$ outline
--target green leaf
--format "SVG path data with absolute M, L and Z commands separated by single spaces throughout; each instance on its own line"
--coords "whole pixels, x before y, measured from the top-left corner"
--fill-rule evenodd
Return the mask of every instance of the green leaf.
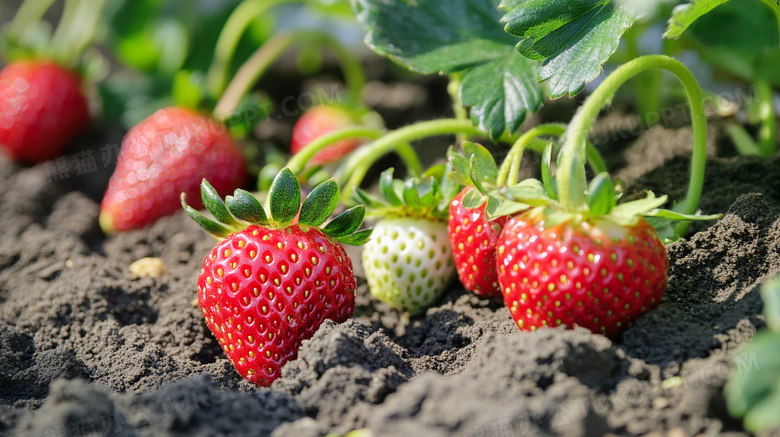
M 641 15 L 626 6 L 617 5 L 608 0 L 528 0 L 524 1 L 508 0 L 502 6 L 507 12 L 502 21 L 507 24 L 505 29 L 509 34 L 523 38 L 517 45 L 517 50 L 529 59 L 544 60 L 538 72 L 538 80 L 547 82 L 548 93 L 553 99 L 568 94 L 573 95 L 581 91 L 585 84 L 597 78 L 602 70 L 602 66 L 616 50 L 621 37 Z
M 452 173 L 452 166 L 448 163 L 445 167 L 444 171 L 441 177 L 441 183 L 439 189 L 442 197 L 438 209 L 442 214 L 449 214 L 449 207 L 451 202 L 460 190 L 460 185 L 447 176 Z
M 755 63 L 760 54 L 777 47 L 780 42 L 778 34 L 778 23 L 773 12 L 760 0 L 740 0 L 726 3 L 709 12 L 697 20 L 688 31 L 689 35 L 695 40 L 706 46 L 715 48 L 719 51 L 728 50 L 741 56 L 751 58 L 751 62 Z M 697 1 L 692 4 L 697 6 L 702 1 Z
M 675 221 L 703 221 L 716 220 L 721 218 L 723 214 L 705 215 L 690 215 L 664 209 L 654 209 L 643 214 L 647 217 L 655 217 L 667 219 Z
M 201 194 L 204 206 L 219 221 L 228 225 L 239 225 L 238 221 L 232 216 L 223 200 L 218 193 L 206 179 L 203 179 L 201 185 Z
M 764 313 L 768 328 L 776 333 L 780 334 L 780 276 L 777 276 L 763 285 L 761 289 L 761 295 L 764 302 Z
M 520 212 L 528 210 L 531 206 L 529 205 L 517 202 L 489 197 L 485 210 L 488 219 L 493 220 L 499 217 L 508 216 L 513 216 Z
M 373 229 L 367 229 L 369 230 L 364 230 L 348 235 L 336 238 L 337 241 L 343 244 L 355 246 L 360 246 L 366 243 L 370 239 Z
M 334 179 L 330 179 L 316 186 L 306 198 L 302 205 L 299 220 L 300 224 L 316 227 L 324 223 L 337 207 L 339 202 L 339 189 L 338 185 Z
M 463 145 L 464 151 L 469 160 L 473 159 L 473 165 L 476 172 L 477 178 L 484 182 L 495 184 L 498 174 L 498 167 L 493 156 L 487 148 L 479 144 L 466 141 Z
M 499 0 L 358 0 L 358 18 L 367 31 L 365 42 L 373 51 L 397 61 L 411 70 L 424 74 L 464 72 L 460 93 L 464 105 L 472 107 L 472 119 L 495 140 L 506 131 L 513 134 L 520 127 L 528 114 L 536 112 L 542 103 L 543 92 L 535 79 L 538 63 L 517 56 L 511 48 L 518 41 L 500 30 L 501 14 L 498 10 Z
M 469 162 L 469 167 L 468 174 L 470 178 L 472 184 L 481 194 L 487 195 L 488 191 L 483 185 L 477 174 L 476 165 L 476 157 L 472 155 Z
M 677 6 L 674 10 L 668 25 L 667 31 L 664 35 L 665 38 L 677 39 L 692 25 L 701 17 L 722 4 L 726 3 L 731 0 L 694 0 L 693 2 Z
M 367 46 L 377 53 L 390 58 L 417 72 L 425 74 L 458 72 L 493 60 L 505 58 L 509 52 L 507 48 L 517 41 L 501 31 L 500 23 L 501 15 L 497 8 L 500 3 L 496 0 L 414 0 L 357 0 L 361 9 L 356 16 L 367 31 L 365 42 Z
M 263 206 L 257 198 L 247 191 L 240 189 L 236 189 L 233 196 L 227 196 L 226 201 L 227 207 L 231 214 L 237 218 L 246 222 L 261 225 L 265 225 L 269 223 Z
M 269 206 L 272 220 L 278 224 L 286 224 L 291 222 L 299 212 L 301 201 L 301 195 L 300 186 L 295 176 L 290 169 L 285 167 L 276 176 L 271 186 L 269 194 Z
M 616 206 L 616 198 L 614 184 L 609 174 L 605 172 L 599 174 L 591 181 L 587 201 L 589 212 L 592 217 L 599 217 L 607 214 Z
M 371 209 L 379 209 L 387 206 L 382 200 L 368 193 L 361 189 L 358 188 L 354 190 L 354 195 L 359 203 L 363 204 L 367 207 Z
M 515 133 L 520 129 L 527 117 L 539 110 L 544 101 L 544 94 L 537 82 L 538 67 L 539 63 L 516 55 L 507 55 L 505 58 L 472 68 L 462 79 L 460 97 L 463 104 L 471 107 L 471 118 L 480 129 L 488 133 L 493 141 L 497 141 L 504 132 Z
M 758 333 L 748 344 L 737 352 L 734 359 L 736 364 L 736 368 L 733 376 L 727 383 L 724 390 L 729 412 L 736 417 L 745 417 L 744 426 L 750 431 L 754 432 L 771 429 L 780 425 L 780 417 L 777 413 L 780 409 L 780 365 L 780 335 L 770 331 L 764 331 Z
M 351 208 L 337 216 L 326 225 L 322 230 L 326 235 L 336 238 L 337 237 L 343 237 L 352 233 L 359 229 L 365 216 L 365 208 L 362 204 L 352 208 Z
M 461 201 L 463 206 L 468 209 L 471 209 L 479 207 L 488 201 L 488 196 L 484 195 L 475 189 L 470 189 L 464 196 Z
M 383 198 L 390 206 L 397 207 L 403 206 L 403 201 L 399 197 L 395 190 L 395 185 L 393 177 L 394 168 L 389 168 L 380 175 L 379 186 L 380 192 Z
M 527 179 L 511 187 L 501 189 L 499 193 L 509 200 L 532 206 L 545 206 L 550 204 L 553 202 L 547 194 L 541 182 L 535 179 Z
M 180 197 L 182 206 L 186 213 L 195 221 L 207 232 L 217 238 L 222 239 L 234 231 L 232 229 L 209 219 L 191 207 L 186 202 L 186 197 L 183 192 Z

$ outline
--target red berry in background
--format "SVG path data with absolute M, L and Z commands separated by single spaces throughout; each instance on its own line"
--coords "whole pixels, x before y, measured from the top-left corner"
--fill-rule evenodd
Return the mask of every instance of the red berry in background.
M 21 61 L 6 66 L 0 73 L 0 146 L 11 159 L 24 163 L 34 163 L 44 161 L 61 155 L 72 140 L 89 125 L 90 119 L 88 103 L 81 89 L 81 80 L 77 74 L 50 61 Z
M 245 160 L 241 151 L 224 125 L 213 119 L 186 108 L 171 107 L 159 110 L 130 130 L 124 138 L 115 171 L 110 180 L 101 205 L 100 223 L 105 232 L 121 231 L 143 227 L 153 223 L 160 218 L 177 212 L 180 207 L 179 199 L 182 192 L 196 199 L 195 207 L 200 208 L 200 182 L 207 177 L 219 193 L 227 193 L 243 185 L 246 178 Z
M 571 221 L 545 227 L 541 208 L 510 219 L 502 232 L 497 246 L 499 277 L 506 304 L 519 328 L 526 331 L 548 326 L 582 326 L 611 337 L 626 327 L 630 321 L 659 304 L 667 283 L 668 260 L 665 249 L 653 228 L 641 217 L 634 226 L 626 227 L 603 220 L 576 223 Z
M 244 378 L 258 385 L 267 386 L 280 376 L 281 368 L 287 361 L 295 359 L 302 341 L 311 337 L 326 318 L 341 323 L 350 318 L 354 310 L 356 284 L 351 261 L 343 248 L 314 227 L 303 231 L 297 224 L 283 229 L 270 229 L 260 226 L 251 226 L 244 230 L 230 235 L 211 251 L 203 262 L 203 271 L 198 280 L 199 302 L 208 327 L 216 337 L 230 360 Z
M 464 197 L 472 187 L 466 187 L 452 201 L 450 205 L 448 226 L 449 236 L 453 250 L 453 254 L 459 278 L 465 288 L 483 297 L 498 297 L 502 295 L 498 280 L 498 274 L 496 266 L 496 244 L 503 228 L 507 221 L 508 217 L 501 217 L 492 221 L 487 220 L 485 212 L 486 203 L 476 208 L 470 209 L 463 206 L 462 201 Z
M 294 127 L 291 146 L 291 152 L 294 156 L 307 145 L 319 137 L 338 130 L 357 124 L 357 120 L 348 112 L 340 107 L 332 106 L 319 106 L 303 114 Z M 357 139 L 347 139 L 335 143 L 318 152 L 310 161 L 310 165 L 319 165 L 338 160 L 364 143 Z

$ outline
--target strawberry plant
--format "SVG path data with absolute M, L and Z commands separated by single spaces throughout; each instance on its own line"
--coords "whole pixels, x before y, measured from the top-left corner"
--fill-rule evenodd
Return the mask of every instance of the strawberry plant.
M 181 201 L 185 211 L 209 233 L 221 240 L 204 259 L 202 272 L 198 281 L 198 299 L 206 323 L 239 373 L 246 379 L 261 386 L 268 386 L 280 376 L 281 367 L 287 362 L 296 358 L 301 341 L 310 338 L 326 318 L 341 323 L 350 318 L 354 310 L 356 285 L 351 260 L 340 244 L 362 245 L 369 237 L 372 230 L 359 231 L 365 212 L 363 205 L 346 211 L 322 226 L 338 205 L 339 189 L 335 181 L 329 180 L 315 187 L 301 205 L 301 187 L 290 170 L 285 168 L 276 177 L 268 195 L 268 215 L 262 204 L 249 192 L 238 190 L 223 201 L 213 187 L 205 179 L 201 186 L 203 203 L 217 221 L 207 218 L 186 204 L 186 195 L 182 194 Z
M 89 107 L 79 66 L 82 54 L 92 40 L 103 4 L 102 0 L 73 0 L 66 2 L 62 17 L 53 35 L 49 35 L 49 30 L 42 18 L 52 3 L 27 0 L 19 10 L 13 21 L 3 32 L 4 55 L 9 63 L 0 73 L 0 94 L 4 100 L 0 110 L 0 147 L 11 159 L 30 164 L 47 160 L 59 156 L 76 136 L 87 128 L 90 122 Z M 81 63 L 81 67 L 88 68 L 88 63 Z
M 358 189 L 355 195 L 368 206 L 368 214 L 379 218 L 371 238 L 365 246 L 362 255 L 363 266 L 371 294 L 381 301 L 396 309 L 413 314 L 421 312 L 433 303 L 444 291 L 455 271 L 455 267 L 447 231 L 447 216 L 450 201 L 458 187 L 442 173 L 439 178 L 429 175 L 422 178 L 410 178 L 405 181 L 393 179 L 393 168 L 382 173 L 379 184 L 381 199 Z M 429 173 L 441 171 L 441 168 L 433 168 Z
M 645 218 L 652 220 L 666 242 L 685 232 L 690 220 L 707 220 L 718 216 L 695 216 L 703 180 L 706 138 L 706 121 L 701 106 L 701 90 L 692 74 L 679 61 L 663 56 L 649 56 L 629 62 L 610 75 L 584 103 L 564 134 L 554 176 L 552 172 L 552 144 L 548 145 L 543 159 L 542 180 L 529 179 L 507 187 L 484 186 L 480 174 L 485 159 L 472 154 L 469 167 L 471 180 L 481 194 L 493 200 L 493 206 L 488 202 L 488 218 L 511 215 L 497 241 L 498 279 L 507 305 L 520 330 L 534 330 L 543 326 L 578 325 L 613 337 L 632 320 L 658 303 L 665 288 L 668 262 L 662 240 Z M 688 197 L 678 208 L 682 213 L 659 209 L 667 201 L 666 196 L 656 197 L 650 192 L 645 198 L 618 204 L 619 195 L 608 173 L 602 171 L 588 184 L 586 178 L 587 134 L 603 106 L 608 103 L 623 83 L 640 72 L 658 68 L 668 70 L 680 79 L 689 95 L 694 121 L 694 155 Z

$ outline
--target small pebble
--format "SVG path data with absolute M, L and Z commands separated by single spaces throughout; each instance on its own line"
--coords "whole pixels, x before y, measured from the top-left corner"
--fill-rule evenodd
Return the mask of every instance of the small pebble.
M 145 277 L 149 276 L 153 278 L 157 278 L 168 273 L 168 269 L 160 258 L 146 257 L 138 260 L 132 263 L 129 267 L 130 272 L 137 277 Z

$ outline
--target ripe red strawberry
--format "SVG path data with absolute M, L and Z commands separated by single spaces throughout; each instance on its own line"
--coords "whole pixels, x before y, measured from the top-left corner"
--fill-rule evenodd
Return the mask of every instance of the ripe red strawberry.
M 121 231 L 143 227 L 177 211 L 181 192 L 197 197 L 201 180 L 205 178 L 210 180 L 219 193 L 227 193 L 241 186 L 246 178 L 245 161 L 241 151 L 223 124 L 213 119 L 186 108 L 172 107 L 159 110 L 130 130 L 124 138 L 116 169 L 110 180 L 101 205 L 100 224 L 105 232 Z
M 304 114 L 297 122 L 294 127 L 291 145 L 291 152 L 294 156 L 307 145 L 319 137 L 346 127 L 357 124 L 357 119 L 344 109 L 336 106 L 318 106 Z M 340 159 L 363 144 L 363 140 L 355 139 L 347 139 L 335 143 L 319 151 L 310 161 L 310 165 L 320 165 Z
M 282 366 L 288 361 L 296 358 L 301 342 L 311 337 L 326 318 L 342 324 L 354 312 L 356 284 L 351 260 L 338 241 L 348 244 L 362 244 L 370 237 L 371 230 L 352 233 L 360 227 L 365 212 L 362 206 L 348 210 L 320 230 L 319 226 L 331 215 L 338 203 L 339 191 L 335 181 L 330 180 L 316 187 L 301 206 L 300 186 L 291 171 L 285 168 L 275 179 L 269 195 L 270 221 L 261 203 L 246 191 L 238 190 L 223 203 L 213 187 L 203 180 L 202 194 L 205 205 L 224 225 L 208 220 L 183 202 L 185 210 L 211 233 L 224 239 L 205 257 L 198 283 L 199 304 L 208 326 L 240 374 L 246 379 L 258 385 L 267 386 L 280 376 Z
M 34 163 L 48 160 L 60 155 L 75 136 L 84 130 L 90 122 L 88 103 L 81 90 L 81 80 L 77 74 L 50 61 L 21 61 L 6 66 L 0 73 L 0 147 L 15 161 L 26 163 Z
M 473 187 L 466 187 L 451 202 L 449 212 L 448 228 L 450 241 L 453 249 L 453 254 L 459 278 L 465 288 L 483 297 L 501 297 L 501 291 L 498 281 L 498 274 L 496 268 L 496 243 L 508 217 L 500 217 L 491 221 L 487 219 L 485 210 L 486 202 L 475 208 L 468 208 L 463 205 L 463 198 Z
M 545 326 L 582 326 L 611 337 L 626 326 L 628 322 L 652 308 L 659 303 L 667 283 L 668 260 L 664 246 L 651 226 L 641 217 L 633 226 L 619 226 L 606 220 L 578 221 L 571 220 L 550 226 L 544 222 L 543 209 L 536 209 L 509 220 L 498 241 L 498 269 L 505 302 L 520 330 L 533 330 Z

